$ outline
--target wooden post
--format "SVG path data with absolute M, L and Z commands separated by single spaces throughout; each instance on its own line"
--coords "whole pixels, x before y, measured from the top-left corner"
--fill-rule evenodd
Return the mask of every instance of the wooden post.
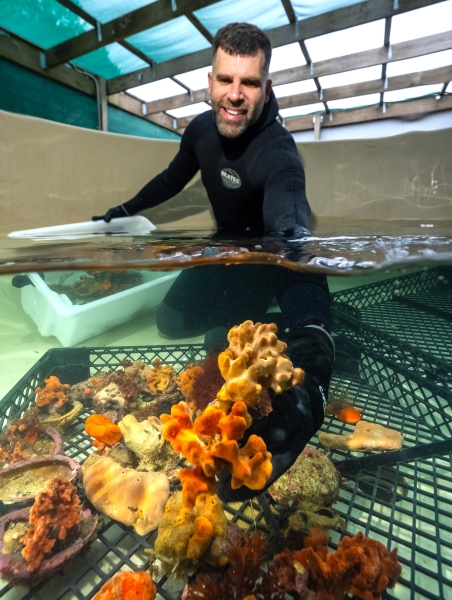
M 314 140 L 316 141 L 320 141 L 321 123 L 323 119 L 323 118 L 320 114 L 316 114 L 313 119 L 314 127 Z
M 99 129 L 102 131 L 108 131 L 108 112 L 107 91 L 106 80 L 101 77 L 98 78 L 99 84 L 99 97 L 97 100 L 99 104 Z

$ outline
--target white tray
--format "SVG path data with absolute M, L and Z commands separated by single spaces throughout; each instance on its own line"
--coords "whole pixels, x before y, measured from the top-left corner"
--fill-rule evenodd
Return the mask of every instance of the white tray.
M 127 321 L 139 315 L 157 308 L 180 271 L 173 271 L 169 273 L 142 271 L 143 281 L 141 285 L 129 289 L 82 305 L 74 305 L 66 295 L 52 291 L 48 286 L 56 284 L 63 273 L 45 273 L 45 282 L 38 273 L 27 274 L 33 285 L 27 285 L 21 289 L 21 299 L 23 307 L 37 325 L 42 336 L 55 336 L 64 347 L 71 347 Z M 69 285 L 86 273 L 76 271 L 64 282 Z

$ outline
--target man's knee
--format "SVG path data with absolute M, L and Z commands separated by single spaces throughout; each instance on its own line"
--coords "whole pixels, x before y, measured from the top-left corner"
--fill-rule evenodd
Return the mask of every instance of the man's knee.
M 189 316 L 178 310 L 167 305 L 163 302 L 157 310 L 156 317 L 156 323 L 159 333 L 163 334 L 166 337 L 173 339 L 179 339 L 189 337 L 195 337 L 201 335 L 205 332 L 206 328 L 205 324 L 199 323 L 193 323 L 187 322 Z
M 184 337 L 184 326 L 181 314 L 176 310 L 162 303 L 157 310 L 156 317 L 156 324 L 159 332 L 170 338 L 177 338 Z

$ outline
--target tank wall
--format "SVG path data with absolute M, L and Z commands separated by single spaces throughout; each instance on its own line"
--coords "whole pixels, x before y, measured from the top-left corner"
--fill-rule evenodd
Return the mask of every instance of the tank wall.
M 89 220 L 93 214 L 101 214 L 108 208 L 130 199 L 146 183 L 167 166 L 178 150 L 179 141 L 150 139 L 95 131 L 31 117 L 0 111 L 0 202 L 8 217 L 2 224 L 2 232 Z M 380 139 L 301 143 L 297 144 L 306 172 L 308 197 L 315 217 L 319 220 L 353 220 L 382 221 L 407 219 L 423 221 L 452 219 L 452 128 L 428 132 L 416 132 Z M 198 176 L 175 198 L 145 213 L 159 227 L 187 229 L 211 228 L 214 222 L 202 183 Z

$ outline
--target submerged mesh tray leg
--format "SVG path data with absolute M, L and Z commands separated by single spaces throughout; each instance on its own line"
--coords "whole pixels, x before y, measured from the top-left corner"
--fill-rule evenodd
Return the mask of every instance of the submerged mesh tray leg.
M 258 503 L 263 513 L 267 525 L 271 532 L 270 543 L 270 549 L 273 554 L 280 553 L 286 547 L 286 543 L 274 514 L 271 510 L 265 493 L 261 493 L 257 498 Z

